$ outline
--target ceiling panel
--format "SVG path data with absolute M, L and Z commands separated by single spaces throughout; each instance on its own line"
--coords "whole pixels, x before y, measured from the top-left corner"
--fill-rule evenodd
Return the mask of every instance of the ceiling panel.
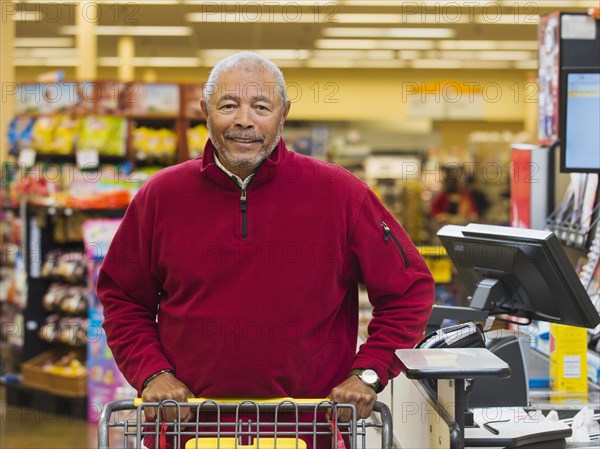
M 535 49 L 539 16 L 558 9 L 584 13 L 588 7 L 599 5 L 596 0 L 480 1 L 383 1 L 379 0 L 365 1 L 352 0 L 338 1 L 257 1 L 205 2 L 194 0 L 170 0 L 142 1 L 96 0 L 82 13 L 75 2 L 45 2 L 27 1 L 15 2 L 17 23 L 16 32 L 18 38 L 50 38 L 74 36 L 75 21 L 81 14 L 98 25 L 98 55 L 104 57 L 118 57 L 118 40 L 121 35 L 145 33 L 150 35 L 134 36 L 136 56 L 199 58 L 198 64 L 204 63 L 202 51 L 216 49 L 289 50 L 290 59 L 296 59 L 297 65 L 315 65 L 327 67 L 328 61 L 335 61 L 337 67 L 341 58 L 363 60 L 364 54 L 353 55 L 342 51 L 355 48 L 391 50 L 392 59 L 402 57 L 398 50 L 430 50 L 413 54 L 415 58 L 439 59 L 440 50 L 451 49 L 454 41 L 457 49 L 464 49 L 463 41 L 506 41 L 505 50 L 510 50 L 511 42 L 529 43 L 528 49 Z M 400 30 L 429 29 L 433 27 L 454 35 L 448 39 L 419 37 L 423 32 L 404 32 Z M 535 59 L 535 52 L 514 52 L 513 68 L 530 67 L 522 61 Z M 317 48 L 340 48 L 338 57 L 320 58 Z M 335 30 L 326 35 L 325 29 L 344 30 L 344 37 L 335 37 Z M 370 36 L 364 29 L 387 30 Z M 361 28 L 360 35 L 352 36 L 352 28 Z M 188 36 L 167 36 L 179 30 Z M 522 46 L 514 45 L 513 50 L 523 50 Z M 102 34 L 115 32 L 119 35 L 106 36 Z M 175 30 L 159 27 L 182 27 Z M 456 53 L 456 57 L 463 57 L 464 53 Z M 358 37 L 361 41 L 347 40 Z M 149 30 L 141 27 L 158 27 Z M 387 67 L 394 67 L 388 60 Z

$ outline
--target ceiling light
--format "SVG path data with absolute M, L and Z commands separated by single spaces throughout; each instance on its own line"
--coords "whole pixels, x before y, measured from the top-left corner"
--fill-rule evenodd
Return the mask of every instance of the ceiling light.
M 420 0 L 410 2 L 412 8 L 416 7 L 425 6 L 431 7 L 436 6 L 451 6 L 455 7 L 466 6 L 471 7 L 483 6 L 490 3 L 489 1 L 485 1 L 479 0 L 480 1 L 464 0 Z M 381 6 L 398 7 L 400 2 L 396 0 L 341 0 L 344 6 Z
M 472 17 L 467 13 L 464 14 L 459 10 L 442 14 L 436 13 L 420 13 L 416 11 L 409 10 L 401 14 L 367 13 L 363 14 L 357 13 L 344 13 L 333 16 L 336 22 L 345 23 L 362 23 L 367 24 L 371 23 L 380 24 L 392 24 L 396 25 L 409 23 L 430 24 L 442 24 L 446 25 L 451 24 L 467 23 L 471 22 Z
M 346 68 L 344 69 L 353 68 L 402 68 L 407 66 L 406 62 L 394 59 L 390 60 L 370 60 L 352 59 L 340 60 L 328 59 L 314 58 L 307 61 L 307 66 L 313 68 Z
M 194 57 L 133 57 L 132 66 L 139 67 L 199 67 L 200 65 L 198 59 Z M 100 57 L 98 60 L 98 65 L 108 67 L 118 67 L 122 65 L 122 59 L 118 57 Z
M 409 65 L 414 68 L 421 69 L 503 69 L 512 67 L 510 61 L 487 61 L 469 60 L 471 61 L 461 60 L 435 59 L 418 59 L 410 62 Z
M 449 28 L 363 28 L 345 27 L 343 28 L 331 27 L 323 29 L 323 36 L 328 37 L 343 37 L 360 38 L 364 37 L 398 38 L 451 38 L 456 35 L 456 31 Z
M 183 0 L 183 4 L 187 5 L 216 6 L 225 6 L 229 8 L 237 6 L 261 6 L 276 7 L 274 6 L 286 7 L 291 5 L 306 6 L 316 6 L 323 5 L 324 7 L 328 5 L 335 6 L 336 0 L 293 0 L 292 2 L 285 0 L 237 0 L 233 1 L 223 0 L 216 1 L 202 0 Z
M 310 50 L 304 49 L 254 49 L 251 51 L 261 54 L 270 59 L 286 60 L 307 59 L 310 55 Z M 242 51 L 242 49 L 209 49 L 205 50 L 199 50 L 197 53 L 199 58 L 206 59 L 213 59 L 220 60 L 234 53 Z
M 320 23 L 337 22 L 333 14 L 321 14 L 315 11 L 303 11 L 298 8 L 293 7 L 285 9 L 283 12 L 274 12 L 272 8 L 260 9 L 256 3 L 254 6 L 234 12 L 229 8 L 225 10 L 212 9 L 202 12 L 189 13 L 185 15 L 185 19 L 189 22 L 208 23 L 235 24 L 262 23 Z
M 534 70 L 538 68 L 538 63 L 537 59 L 530 59 L 532 60 L 528 60 L 516 61 L 514 63 L 514 67 L 518 69 L 534 69 Z
M 427 56 L 431 59 L 469 60 L 476 59 L 482 61 L 499 61 L 535 60 L 537 56 L 535 52 L 523 51 L 508 51 L 486 50 L 475 51 L 463 50 L 438 50 L 427 52 Z
M 15 66 L 44 67 L 74 67 L 79 65 L 79 58 L 62 58 L 44 57 L 34 58 L 28 57 L 26 58 L 13 58 L 13 63 Z
M 11 17 L 14 21 L 29 22 L 40 22 L 42 19 L 42 14 L 38 11 L 24 11 L 2 11 L 3 21 L 5 16 L 6 18 Z
M 73 48 L 13 48 L 13 55 L 15 58 L 38 57 L 49 57 L 78 57 L 77 49 Z
M 61 38 L 26 38 L 23 37 L 19 38 L 14 38 L 14 47 L 74 47 L 74 39 L 69 37 Z
M 534 60 L 537 58 L 537 54 L 535 52 L 523 51 L 482 51 L 477 53 L 480 60 Z
M 490 40 L 447 40 L 447 41 L 438 41 L 438 48 L 445 50 L 537 50 L 538 46 L 537 41 L 504 41 L 500 40 L 496 41 Z
M 566 0 L 562 1 L 558 0 L 537 0 L 534 2 L 522 0 L 518 1 L 512 0 L 502 0 L 501 3 L 503 5 L 515 7 L 519 6 L 524 7 L 540 7 L 563 8 L 580 7 L 585 8 L 594 7 L 598 7 L 598 3 L 597 0 Z
M 192 31 L 191 27 L 181 26 L 98 26 L 94 29 L 97 35 L 128 36 L 188 36 L 192 35 Z M 76 35 L 78 32 L 78 26 L 62 26 L 60 29 L 60 33 L 64 35 Z
M 312 51 L 312 56 L 316 59 L 344 59 L 367 60 L 384 60 L 395 59 L 397 53 L 393 50 L 345 50 L 316 50 Z
M 338 22 L 345 23 L 379 23 L 398 24 L 403 23 L 402 20 L 404 16 L 401 14 L 377 14 L 371 13 L 361 14 L 357 13 L 353 14 L 347 13 L 342 14 L 336 14 L 336 18 Z
M 531 14 L 514 14 L 508 13 L 479 15 L 475 16 L 475 23 L 481 24 L 492 25 L 496 24 L 503 25 L 538 25 L 540 18 L 539 13 Z
M 180 4 L 182 0 L 95 0 L 94 3 L 101 4 L 106 4 L 111 5 L 118 4 L 129 5 L 127 4 L 144 5 L 169 5 Z M 13 0 L 14 3 L 23 3 L 21 4 L 29 3 L 46 4 L 50 3 L 73 4 L 78 4 L 83 2 L 80 0 L 59 0 L 61 1 L 53 0 Z
M 421 58 L 421 51 L 413 50 L 402 50 L 398 52 L 398 58 L 402 60 L 417 59 Z
M 318 48 L 329 49 L 430 49 L 434 48 L 434 42 L 426 40 L 386 40 L 364 39 L 319 39 L 315 41 L 315 46 Z
M 418 59 L 409 62 L 409 66 L 415 68 L 455 68 L 457 69 L 461 67 L 461 61 L 455 60 L 433 59 Z
M 353 60 L 338 60 L 316 59 L 309 59 L 307 62 L 307 66 L 313 68 L 353 68 Z
M 470 61 L 461 61 L 461 68 L 468 69 L 507 69 L 512 67 L 512 63 L 508 61 L 484 61 L 472 60 Z

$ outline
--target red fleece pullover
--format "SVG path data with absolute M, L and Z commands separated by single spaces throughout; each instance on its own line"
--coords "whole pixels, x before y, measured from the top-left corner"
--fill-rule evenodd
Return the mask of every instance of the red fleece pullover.
M 104 325 L 109 345 L 122 372 L 133 386 L 141 391 L 144 380 L 159 370 L 171 368 L 197 397 L 325 397 L 333 387 L 342 382 L 353 368 L 375 368 L 384 386 L 402 367 L 394 352 L 397 348 L 412 348 L 421 337 L 434 299 L 434 283 L 427 267 L 410 239 L 365 183 L 339 167 L 288 151 L 282 140 L 274 152 L 259 168 L 245 193 L 215 163 L 213 145 L 208 141 L 203 157 L 161 170 L 144 185 L 132 202 L 106 256 L 98 281 L 98 294 L 104 306 Z M 367 342 L 356 352 L 358 321 L 358 283 L 365 283 L 374 309 Z

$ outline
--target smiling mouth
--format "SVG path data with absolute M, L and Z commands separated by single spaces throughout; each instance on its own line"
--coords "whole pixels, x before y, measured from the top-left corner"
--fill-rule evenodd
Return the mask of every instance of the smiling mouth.
M 253 139 L 235 138 L 230 138 L 228 139 L 239 143 L 251 143 L 260 142 L 260 140 L 258 139 Z

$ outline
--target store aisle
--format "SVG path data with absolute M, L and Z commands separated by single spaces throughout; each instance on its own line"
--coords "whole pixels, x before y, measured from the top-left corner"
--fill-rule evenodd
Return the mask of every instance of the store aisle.
M 97 447 L 97 426 L 89 424 L 83 420 L 60 416 L 34 410 L 6 405 L 4 388 L 0 386 L 0 449 L 89 449 Z

